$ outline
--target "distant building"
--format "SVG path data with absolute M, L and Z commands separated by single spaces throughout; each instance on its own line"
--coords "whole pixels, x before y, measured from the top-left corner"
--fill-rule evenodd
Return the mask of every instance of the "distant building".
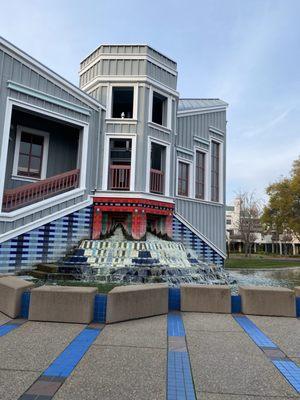
M 295 236 L 286 234 L 276 235 L 275 232 L 269 233 L 265 232 L 259 218 L 254 224 L 253 234 L 254 238 L 252 245 L 252 253 L 264 252 L 265 253 L 295 255 L 300 254 L 300 242 Z M 231 252 L 244 252 L 244 245 L 241 233 L 239 229 L 241 214 L 240 198 L 236 198 L 233 205 L 226 205 L 226 233 L 227 249 Z

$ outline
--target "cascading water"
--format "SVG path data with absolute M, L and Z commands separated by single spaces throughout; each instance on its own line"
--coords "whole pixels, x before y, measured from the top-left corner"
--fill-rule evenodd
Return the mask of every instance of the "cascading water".
M 147 233 L 147 237 L 145 241 L 134 241 L 126 240 L 120 227 L 118 227 L 110 238 L 102 240 L 85 240 L 81 243 L 80 248 L 82 254 L 86 259 L 86 270 L 89 270 L 94 279 L 104 282 L 141 283 L 160 282 L 167 282 L 171 286 L 177 286 L 181 283 L 224 284 L 228 284 L 231 280 L 227 272 L 222 267 L 202 261 L 193 250 L 186 248 L 183 243 L 164 240 L 157 237 L 151 233 Z

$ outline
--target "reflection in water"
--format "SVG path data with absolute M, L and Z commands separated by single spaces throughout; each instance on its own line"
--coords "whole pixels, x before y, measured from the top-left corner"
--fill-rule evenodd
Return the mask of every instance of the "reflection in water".
M 230 271 L 230 276 L 236 280 L 238 285 L 258 285 L 281 286 L 291 288 L 293 289 L 296 286 L 300 286 L 300 270 L 299 266 L 294 268 L 287 268 L 267 270 L 249 270 Z

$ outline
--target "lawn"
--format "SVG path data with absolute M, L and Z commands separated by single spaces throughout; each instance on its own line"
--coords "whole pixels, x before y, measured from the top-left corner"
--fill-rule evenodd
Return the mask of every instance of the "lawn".
M 123 284 L 119 283 L 105 283 L 93 282 L 73 281 L 55 281 L 55 284 L 62 286 L 80 286 L 97 287 L 98 289 L 98 293 L 106 294 L 107 293 L 115 287 L 117 286 L 121 286 Z M 51 282 L 47 282 L 47 285 L 52 283 Z
M 252 268 L 261 269 L 278 267 L 300 267 L 300 261 L 295 260 L 281 259 L 279 258 L 277 259 L 265 257 L 261 257 L 253 256 L 249 258 L 243 257 L 238 257 L 234 256 L 234 257 L 227 259 L 225 263 L 225 268 Z

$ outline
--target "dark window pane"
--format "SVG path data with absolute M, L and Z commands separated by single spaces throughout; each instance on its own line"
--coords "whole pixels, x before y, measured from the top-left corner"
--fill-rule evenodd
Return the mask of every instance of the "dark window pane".
M 28 174 L 29 162 L 29 156 L 25 155 L 20 155 L 19 158 L 18 169 L 18 173 L 22 174 L 23 176 L 24 174 L 26 175 Z
M 27 154 L 29 154 L 30 150 L 30 146 L 31 146 L 29 142 L 22 142 L 21 140 L 20 145 L 20 150 L 19 148 L 20 153 Z
M 167 107 L 167 98 L 155 92 L 153 93 L 152 114 L 152 122 L 156 123 L 160 125 L 166 125 L 166 121 L 167 115 L 166 117 Z
M 115 87 L 113 88 L 112 111 L 112 117 L 115 118 L 133 118 L 133 101 L 134 91 L 133 87 Z
M 19 154 L 18 169 L 18 174 L 35 178 L 40 177 L 41 173 L 41 169 L 43 150 L 44 137 L 43 136 L 31 134 L 27 132 L 22 132 L 21 137 Z
M 32 144 L 31 153 L 34 157 L 35 156 L 41 157 L 42 153 L 43 146 L 41 145 L 36 144 Z
M 184 196 L 188 196 L 188 192 L 189 188 L 188 189 L 189 170 L 189 165 L 185 163 L 181 162 L 179 162 L 178 167 L 179 167 L 178 174 L 178 194 Z
M 29 171 L 30 175 L 34 175 L 36 176 L 40 175 L 40 158 L 35 157 L 31 157 L 30 162 L 30 166 Z
M 201 152 L 197 151 L 196 154 L 196 197 L 202 199 L 204 199 L 205 185 L 205 154 Z
M 220 146 L 217 142 L 212 142 L 211 147 L 211 200 L 214 201 L 218 202 L 219 200 L 219 183 L 220 177 L 219 173 L 220 165 Z

